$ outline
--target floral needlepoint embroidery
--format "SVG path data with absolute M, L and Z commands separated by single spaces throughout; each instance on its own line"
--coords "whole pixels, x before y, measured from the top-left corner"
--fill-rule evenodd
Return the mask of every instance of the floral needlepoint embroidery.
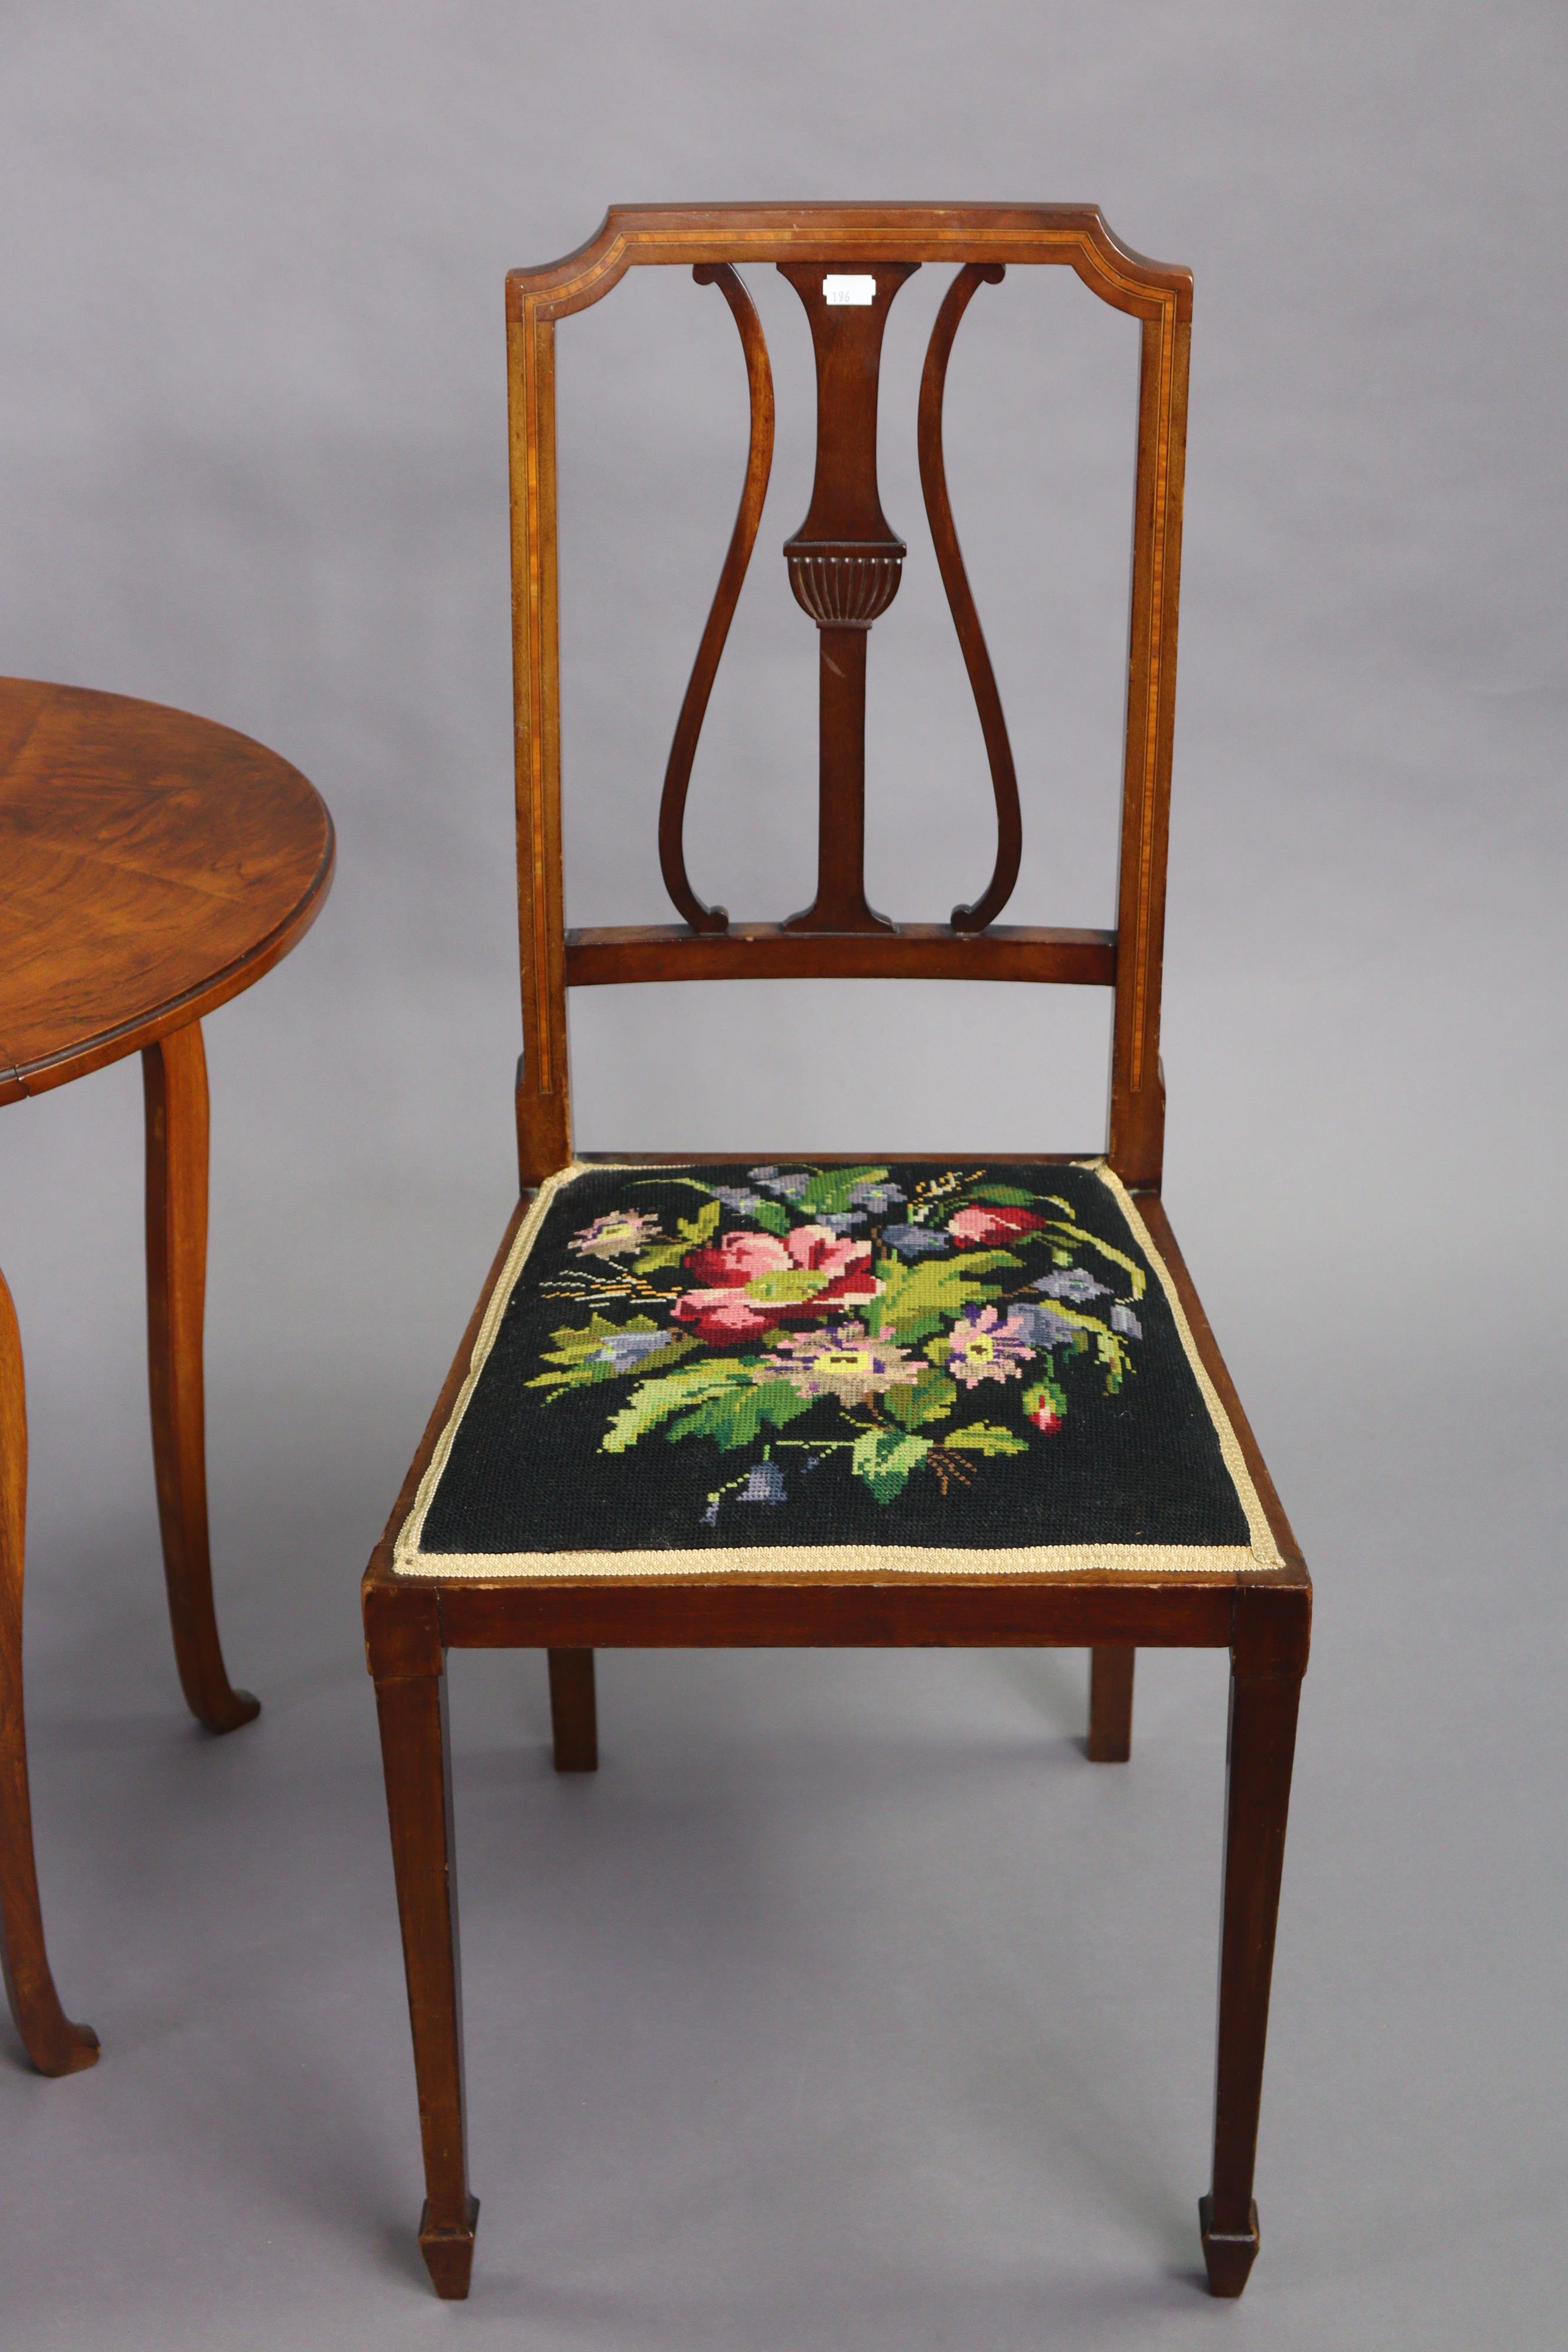
M 1109 1295 L 1106 1286 L 1096 1281 L 1085 1268 L 1072 1267 L 1063 1271 L 1053 1272 L 1037 1279 L 1032 1287 L 1048 1296 L 1069 1300 L 1081 1305 L 1096 1297 Z
M 1010 1204 L 976 1205 L 963 1210 L 948 1223 L 948 1233 L 963 1245 L 978 1245 L 1010 1242 L 1013 1238 L 1044 1227 L 1048 1221 L 1023 1207 Z
M 952 1248 L 952 1243 L 949 1233 L 943 1229 L 914 1224 L 897 1224 L 884 1227 L 883 1240 L 902 1256 L 909 1257 L 942 1254 Z
M 599 1216 L 590 1225 L 574 1235 L 568 1245 L 574 1255 L 613 1259 L 635 1254 L 660 1237 L 657 1219 L 636 1211 L 620 1211 Z
M 862 1325 L 852 1321 L 823 1332 L 785 1338 L 775 1354 L 765 1360 L 757 1376 L 761 1379 L 784 1378 L 804 1397 L 832 1395 L 847 1405 L 863 1404 L 894 1385 L 917 1383 L 923 1367 L 893 1341 L 890 1330 L 884 1330 L 874 1342 Z
M 1044 1434 L 1051 1434 L 1061 1426 L 1062 1415 L 1058 1409 L 1057 1391 L 1043 1385 L 1026 1393 L 1025 1403 L 1027 1419 Z
M 1001 1321 L 995 1306 L 975 1307 L 967 1307 L 950 1335 L 946 1363 L 950 1374 L 972 1389 L 982 1380 L 1005 1381 L 1018 1377 L 1034 1353 L 1030 1328 L 1016 1313 Z
M 743 1506 L 788 1520 L 802 1508 L 819 1512 L 826 1482 L 842 1481 L 883 1509 L 918 1481 L 940 1507 L 1013 1476 L 1012 1464 L 1057 1440 L 1068 1419 L 1119 1393 L 1131 1374 L 1148 1275 L 1139 1262 L 1084 1219 L 1042 1168 L 1018 1171 L 1033 1182 L 998 1180 L 984 1168 L 886 1167 L 762 1164 L 736 1183 L 715 1168 L 625 1172 L 628 1194 L 571 1236 L 539 1292 L 588 1313 L 535 1341 L 529 1410 L 549 1410 L 591 1385 L 607 1385 L 598 1452 L 619 1457 L 654 1439 L 735 1460 L 735 1472 L 708 1491 L 700 1524 L 717 1531 Z M 632 1188 L 692 1207 L 660 1218 L 637 1202 Z
M 715 1343 L 759 1336 L 781 1322 L 819 1316 L 830 1304 L 872 1298 L 881 1286 L 871 1272 L 870 1243 L 844 1239 L 824 1223 L 796 1226 L 781 1240 L 768 1232 L 731 1232 L 716 1245 L 696 1249 L 685 1262 L 699 1284 L 676 1301 L 672 1311 L 678 1321 L 696 1323 L 700 1338 Z
M 611 1332 L 594 1352 L 593 1360 L 609 1364 L 617 1371 L 628 1370 L 650 1355 L 664 1351 L 669 1345 L 668 1334 L 657 1328 L 644 1329 L 626 1328 Z

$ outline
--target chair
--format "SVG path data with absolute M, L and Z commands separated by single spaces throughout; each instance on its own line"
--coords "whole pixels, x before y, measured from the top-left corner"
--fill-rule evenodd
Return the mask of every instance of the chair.
M 411 2012 L 427 2190 L 419 2241 L 438 2295 L 468 2294 L 478 2208 L 467 2175 L 444 1656 L 450 1646 L 531 1646 L 547 1651 L 556 1768 L 595 1768 L 595 1648 L 607 1645 L 1061 1645 L 1091 1650 L 1089 1758 L 1126 1759 L 1138 1645 L 1228 1647 L 1231 1676 L 1215 2143 L 1200 2230 L 1211 2292 L 1239 2295 L 1259 2245 L 1252 2189 L 1268 1990 L 1310 1583 L 1160 1204 L 1164 1093 L 1158 1048 L 1191 278 L 1122 248 L 1092 207 L 852 205 L 620 208 L 566 260 L 508 278 L 523 1049 L 516 1089 L 521 1196 L 363 1588 L 368 1664 L 375 1683 Z M 1002 711 L 949 509 L 942 447 L 944 373 L 964 309 L 1012 265 L 1067 264 L 1100 299 L 1142 321 L 1120 906 L 1114 932 L 998 926 L 1020 857 L 1020 805 Z M 561 846 L 553 396 L 554 327 L 643 265 L 681 266 L 721 293 L 739 328 L 751 387 L 751 447 L 738 519 L 673 738 L 658 830 L 664 878 L 681 921 L 663 927 L 565 931 Z M 641 980 L 880 975 L 1052 982 L 1114 990 L 1109 1142 L 1102 1156 L 574 1158 L 568 1103 L 565 990 Z M 682 857 L 683 807 L 699 729 L 757 530 L 772 455 L 773 391 L 766 345 L 736 263 L 775 264 L 805 305 L 817 363 L 817 466 L 808 515 L 784 550 L 795 598 L 820 632 L 819 880 L 813 905 L 781 925 L 734 921 L 694 895 Z M 990 885 L 946 925 L 894 924 L 868 907 L 863 884 L 865 678 L 868 632 L 897 593 L 905 550 L 882 516 L 875 473 L 879 363 L 886 314 L 902 282 L 923 263 L 956 265 L 924 361 L 917 433 L 927 514 L 991 761 L 999 842 Z

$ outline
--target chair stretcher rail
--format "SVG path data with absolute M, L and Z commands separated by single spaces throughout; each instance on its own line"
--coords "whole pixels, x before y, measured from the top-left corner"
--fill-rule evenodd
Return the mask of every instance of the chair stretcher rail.
M 906 925 L 888 933 L 795 933 L 773 924 L 739 924 L 720 934 L 696 934 L 681 925 L 581 929 L 566 932 L 565 974 L 568 986 L 647 982 L 834 976 L 1039 982 L 1112 987 L 1116 977 L 1116 934 L 1100 929 L 997 926 L 979 934 L 957 934 L 945 925 Z

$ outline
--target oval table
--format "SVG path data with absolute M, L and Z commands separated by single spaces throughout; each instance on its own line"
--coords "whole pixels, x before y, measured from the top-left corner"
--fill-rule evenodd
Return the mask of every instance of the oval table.
M 150 1391 L 161 1533 L 176 1660 L 185 1700 L 208 1730 L 226 1733 L 255 1717 L 258 1701 L 228 1683 L 213 1607 L 205 1493 L 202 1349 L 206 1234 L 208 1101 L 201 1017 L 252 984 L 283 957 L 310 926 L 331 884 L 335 841 L 328 811 L 310 783 L 286 761 L 233 730 L 172 709 L 102 692 L 0 678 L 0 1103 L 15 1102 L 66 1083 L 139 1049 L 143 1054 Z M 21 1651 L 26 1442 L 22 1354 L 12 1297 L 0 1273 L 0 1951 L 13 2017 L 32 2063 L 47 2075 L 72 2073 L 96 2061 L 97 2036 L 64 2016 L 48 1968 L 37 1888 L 25 1739 Z

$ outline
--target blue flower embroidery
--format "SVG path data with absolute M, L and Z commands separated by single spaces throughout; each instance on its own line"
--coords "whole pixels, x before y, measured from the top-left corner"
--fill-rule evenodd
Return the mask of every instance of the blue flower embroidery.
M 1082 1305 L 1096 1297 L 1109 1295 L 1107 1287 L 1080 1267 L 1071 1267 L 1062 1271 L 1054 1272 L 1037 1280 L 1031 1287 L 1049 1296 L 1066 1299 L 1076 1305 Z
M 660 1329 L 641 1331 L 626 1329 L 611 1333 L 594 1353 L 594 1360 L 613 1364 L 616 1371 L 626 1371 L 633 1368 L 646 1356 L 669 1347 L 669 1334 Z
M 1026 1302 L 1014 1307 L 1013 1320 L 1020 1327 L 1033 1347 L 1046 1349 L 1059 1345 L 1077 1346 L 1080 1335 L 1079 1327 L 1047 1305 Z
M 900 1224 L 884 1227 L 882 1240 L 904 1257 L 914 1258 L 928 1255 L 945 1253 L 952 1248 L 952 1241 L 945 1230 L 924 1225 Z
M 795 1198 L 806 1189 L 811 1180 L 809 1171 L 802 1171 L 782 1175 L 775 1165 L 766 1164 L 747 1171 L 753 1183 L 761 1184 L 768 1192 L 786 1200 Z

